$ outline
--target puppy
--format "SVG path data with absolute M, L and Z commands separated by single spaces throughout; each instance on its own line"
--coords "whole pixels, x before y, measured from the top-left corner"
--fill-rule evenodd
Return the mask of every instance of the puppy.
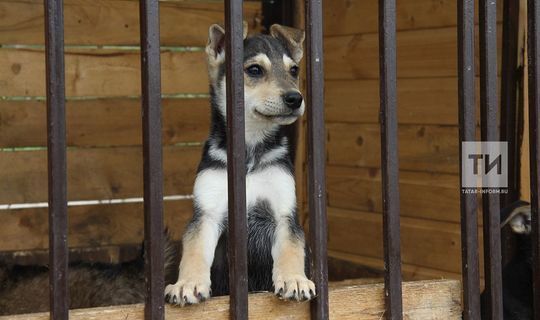
M 296 205 L 294 170 L 284 126 L 291 124 L 303 114 L 305 108 L 302 94 L 299 90 L 299 65 L 303 55 L 304 31 L 273 24 L 269 34 L 246 37 L 248 28 L 244 25 L 244 76 L 245 110 L 247 214 L 248 226 L 248 285 L 250 291 L 274 290 L 275 294 L 284 299 L 293 300 L 308 300 L 315 296 L 315 286 L 305 275 L 305 244 L 303 231 L 298 221 Z M 180 305 L 196 304 L 211 296 L 228 294 L 227 232 L 228 224 L 227 157 L 225 71 L 225 31 L 220 25 L 212 25 L 209 30 L 209 38 L 206 50 L 210 83 L 211 105 L 211 125 L 209 137 L 205 144 L 194 187 L 194 211 L 192 219 L 186 228 L 183 238 L 183 250 L 177 282 L 166 287 L 165 298 L 167 302 Z

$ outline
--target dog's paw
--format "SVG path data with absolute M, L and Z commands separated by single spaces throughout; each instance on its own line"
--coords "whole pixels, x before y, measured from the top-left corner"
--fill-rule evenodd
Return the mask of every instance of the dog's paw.
M 306 301 L 311 299 L 316 296 L 315 286 L 313 282 L 306 278 L 304 275 L 297 274 L 295 275 L 281 275 L 275 276 L 274 283 L 274 292 L 279 298 L 288 300 L 301 301 Z
M 187 305 L 196 304 L 204 301 L 210 297 L 211 293 L 210 285 L 211 285 L 210 280 L 194 279 L 179 279 L 175 284 L 171 284 L 166 286 L 165 291 L 165 301 L 172 304 L 183 306 Z

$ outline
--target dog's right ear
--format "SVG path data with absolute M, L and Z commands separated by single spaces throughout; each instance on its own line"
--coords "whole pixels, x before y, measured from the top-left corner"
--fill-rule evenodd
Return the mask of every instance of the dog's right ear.
M 209 34 L 208 43 L 206 47 L 206 52 L 210 61 L 220 62 L 224 59 L 225 55 L 225 29 L 221 26 L 217 24 L 213 24 L 209 29 Z
M 210 61 L 214 62 L 219 63 L 223 61 L 225 56 L 225 30 L 223 26 L 217 24 L 213 24 L 209 29 L 209 34 L 208 43 L 206 47 L 206 52 Z M 248 25 L 246 21 L 243 21 L 243 39 L 246 39 L 248 30 Z

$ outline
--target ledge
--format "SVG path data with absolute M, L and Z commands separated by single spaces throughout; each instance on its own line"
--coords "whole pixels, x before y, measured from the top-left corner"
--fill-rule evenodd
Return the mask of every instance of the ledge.
M 403 282 L 403 303 L 405 319 L 461 319 L 461 285 L 459 281 L 453 280 L 433 280 L 425 281 Z M 357 320 L 370 319 L 380 320 L 384 318 L 384 286 L 380 283 L 372 283 L 361 280 L 362 285 L 354 281 L 348 281 L 330 284 L 329 294 L 331 319 L 353 319 Z M 309 319 L 309 303 L 280 301 L 271 293 L 258 293 L 249 295 L 249 319 Z M 212 298 L 200 305 L 183 308 L 166 306 L 166 319 L 229 319 L 229 297 Z M 91 320 L 95 319 L 120 320 L 144 320 L 143 304 L 70 310 L 70 320 Z M 0 320 L 49 320 L 49 312 L 42 313 L 0 317 Z

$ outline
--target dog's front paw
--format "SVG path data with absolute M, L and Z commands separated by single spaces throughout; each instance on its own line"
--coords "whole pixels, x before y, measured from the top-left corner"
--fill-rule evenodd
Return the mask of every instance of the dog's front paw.
M 286 300 L 305 301 L 309 300 L 315 297 L 316 293 L 314 283 L 301 274 L 293 274 L 289 275 L 276 275 L 274 278 L 274 293 L 279 297 Z
M 209 298 L 211 294 L 210 284 L 211 285 L 210 280 L 192 278 L 190 279 L 180 279 L 174 284 L 167 285 L 165 289 L 165 302 L 182 306 L 194 304 L 202 302 Z

